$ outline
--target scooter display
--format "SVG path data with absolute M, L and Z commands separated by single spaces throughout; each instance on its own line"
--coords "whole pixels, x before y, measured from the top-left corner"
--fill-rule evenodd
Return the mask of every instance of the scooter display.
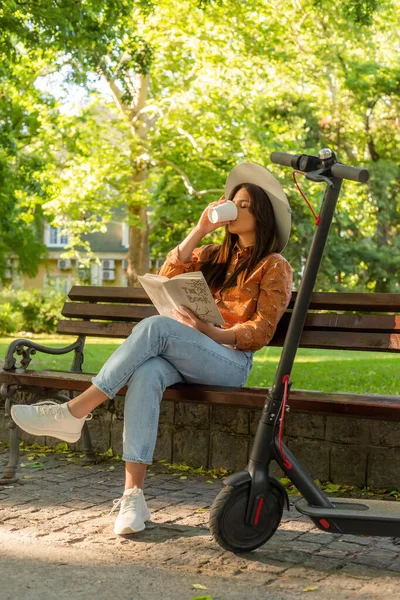
M 350 534 L 372 536 L 400 536 L 400 504 L 391 501 L 330 498 L 324 494 L 306 470 L 280 438 L 278 431 L 286 410 L 286 402 L 291 385 L 290 375 L 299 345 L 317 275 L 333 218 L 342 183 L 345 179 L 362 183 L 367 182 L 370 173 L 365 169 L 339 163 L 332 149 L 324 148 L 315 156 L 273 152 L 270 157 L 272 162 L 289 167 L 304 174 L 309 181 L 326 184 L 317 226 L 312 241 L 284 343 L 273 386 L 268 390 L 266 400 L 258 426 L 248 464 L 244 470 L 228 476 L 222 481 L 225 485 L 215 499 L 210 511 L 209 525 L 213 538 L 222 548 L 237 553 L 249 552 L 265 544 L 279 527 L 284 507 L 289 508 L 289 499 L 285 488 L 280 481 L 269 473 L 269 465 L 274 459 L 302 495 L 295 505 L 299 512 L 308 516 L 318 529 L 331 533 Z

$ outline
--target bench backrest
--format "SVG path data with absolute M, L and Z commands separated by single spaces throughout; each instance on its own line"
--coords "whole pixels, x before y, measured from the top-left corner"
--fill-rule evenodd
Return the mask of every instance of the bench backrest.
M 299 347 L 310 348 L 400 352 L 400 294 L 344 293 L 313 293 Z M 139 288 L 90 286 L 73 286 L 69 293 L 69 298 L 62 310 L 62 315 L 75 320 L 63 320 L 58 323 L 57 332 L 62 334 L 83 335 L 102 337 L 125 338 L 130 335 L 133 325 L 143 319 L 158 313 L 144 290 Z M 297 293 L 293 291 L 291 301 L 286 312 L 279 323 L 275 334 L 269 346 L 282 346 L 284 341 Z

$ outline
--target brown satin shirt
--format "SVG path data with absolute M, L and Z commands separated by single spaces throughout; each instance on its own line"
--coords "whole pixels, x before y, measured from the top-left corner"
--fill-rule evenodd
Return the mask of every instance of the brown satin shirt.
M 272 253 L 259 261 L 242 285 L 232 287 L 228 289 L 214 293 L 214 299 L 226 323 L 222 328 L 234 330 L 236 335 L 235 345 L 224 344 L 234 349 L 250 352 L 254 352 L 262 348 L 270 342 L 276 330 L 277 325 L 288 305 L 291 298 L 293 275 L 293 270 L 287 260 L 278 253 Z M 195 248 L 190 259 L 184 263 L 178 258 L 178 245 L 169 252 L 163 265 L 158 270 L 157 274 L 171 278 L 179 274 L 200 270 L 200 262 L 209 259 L 212 250 L 220 244 L 210 244 Z M 253 245 L 241 250 L 237 240 L 232 253 L 232 259 L 227 272 L 227 277 L 231 275 L 241 261 L 249 256 Z M 239 277 L 239 282 L 242 276 L 242 272 Z

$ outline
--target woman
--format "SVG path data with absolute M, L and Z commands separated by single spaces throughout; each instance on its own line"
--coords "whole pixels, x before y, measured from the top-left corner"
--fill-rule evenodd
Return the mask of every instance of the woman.
M 201 321 L 188 309 L 183 314 L 175 312 L 176 320 L 158 315 L 144 319 L 135 326 L 131 334 L 106 362 L 87 390 L 65 404 L 43 403 L 29 406 L 17 405 L 12 407 L 12 417 L 19 427 L 31 434 L 55 437 L 71 443 L 78 440 L 85 420 L 91 418 L 90 412 L 108 398 L 114 398 L 120 389 L 127 384 L 124 413 L 123 456 L 125 463 L 125 491 L 116 504 L 120 509 L 114 528 L 116 535 L 142 531 L 150 517 L 143 493 L 146 465 L 151 465 L 157 434 L 160 402 L 166 387 L 181 382 L 241 387 L 246 384 L 252 365 L 254 352 L 269 343 L 291 298 L 292 268 L 280 253 L 286 244 L 290 233 L 291 219 L 287 199 L 278 181 L 263 167 L 250 163 L 243 163 L 231 171 L 226 182 L 225 195 L 237 205 L 238 214 L 235 220 L 213 224 L 208 219 L 208 209 L 226 201 L 224 196 L 206 207 L 195 227 L 182 243 L 170 251 L 158 274 L 172 277 L 181 273 L 202 270 L 226 324 L 221 327 Z M 198 246 L 203 237 L 222 225 L 227 227 L 223 243 Z

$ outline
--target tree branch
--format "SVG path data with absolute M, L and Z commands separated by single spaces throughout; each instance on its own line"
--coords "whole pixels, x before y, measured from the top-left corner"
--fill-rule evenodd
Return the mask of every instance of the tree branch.
M 142 111 L 146 111 L 147 109 L 146 103 L 148 92 L 149 79 L 149 75 L 141 75 L 137 74 L 136 76 L 139 82 L 139 84 L 136 89 L 137 89 L 137 93 L 136 102 L 134 106 L 129 110 L 129 116 L 131 123 L 135 122 Z M 141 121 L 145 122 L 142 118 Z
M 114 98 L 118 108 L 121 114 L 128 122 L 130 125 L 130 120 L 126 104 L 122 101 L 123 93 L 116 84 L 113 78 L 111 80 L 99 67 L 98 70 L 99 73 L 105 80 L 109 86 Z
M 149 119 L 143 118 L 143 115 L 154 110 L 160 114 L 162 116 L 164 116 L 164 114 L 160 108 L 156 105 L 147 105 L 138 111 L 137 110 L 132 110 L 130 114 L 131 114 L 131 122 L 133 125 L 137 122 L 136 121 L 140 120 L 143 122 L 147 122 L 148 120 Z
M 208 189 L 196 191 L 191 183 L 189 179 L 182 169 L 170 161 L 163 159 L 161 160 L 153 160 L 149 163 L 153 166 L 158 166 L 163 165 L 168 166 L 175 170 L 179 174 L 182 179 L 184 184 L 190 195 L 200 198 L 205 195 L 209 193 L 222 193 L 225 191 L 220 188 L 212 189 Z
M 118 72 L 122 66 L 124 62 L 130 58 L 131 58 L 129 54 L 129 53 L 126 52 L 122 54 L 113 74 L 113 76 L 111 80 L 113 82 L 115 82 Z
M 367 143 L 371 158 L 374 162 L 378 161 L 380 157 L 376 150 L 374 140 L 370 130 L 370 120 L 373 114 L 373 110 L 379 99 L 377 99 L 371 102 L 370 102 L 366 113 L 365 124 L 365 128 L 367 136 Z
M 199 149 L 197 144 L 193 136 L 186 131 L 179 127 L 178 126 L 177 130 L 180 134 L 186 136 L 189 140 L 195 149 L 199 152 Z

